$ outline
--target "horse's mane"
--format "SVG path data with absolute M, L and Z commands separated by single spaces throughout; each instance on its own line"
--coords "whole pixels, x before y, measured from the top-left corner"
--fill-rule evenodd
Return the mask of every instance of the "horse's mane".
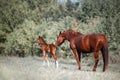
M 68 40 L 74 37 L 76 37 L 80 35 L 83 35 L 79 32 L 75 31 L 71 29 L 65 31 L 62 33 L 62 37 L 63 36 Z
M 71 29 L 68 30 L 63 32 L 69 35 L 77 36 L 82 34 L 82 33 L 75 31 Z

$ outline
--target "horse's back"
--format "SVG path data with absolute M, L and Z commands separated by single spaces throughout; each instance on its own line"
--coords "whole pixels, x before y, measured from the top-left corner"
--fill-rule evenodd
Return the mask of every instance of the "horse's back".
M 105 45 L 103 44 L 107 43 L 107 39 L 105 35 L 103 34 L 97 33 L 93 33 L 91 34 L 83 35 L 79 35 L 76 39 L 76 43 L 75 43 L 78 50 L 82 52 L 88 52 L 86 53 L 90 52 L 93 52 L 97 45 L 100 43 L 100 46 Z
M 107 42 L 107 38 L 104 34 L 96 33 L 92 33 L 94 34 L 90 34 L 89 39 L 90 41 L 99 42 L 99 41 L 105 43 L 103 42 Z

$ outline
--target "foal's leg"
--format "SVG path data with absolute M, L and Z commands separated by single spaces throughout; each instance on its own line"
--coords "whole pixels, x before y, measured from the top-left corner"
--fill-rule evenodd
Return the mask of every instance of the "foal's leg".
M 56 51 L 56 49 L 53 49 L 51 52 L 52 55 L 55 61 L 56 68 L 58 68 L 58 58 L 55 53 Z
M 48 56 L 46 53 L 45 58 L 46 60 L 49 67 L 49 63 Z
M 42 55 L 43 61 L 43 65 L 45 65 L 45 51 L 42 50 Z
M 48 67 L 49 65 L 48 55 L 46 55 L 46 53 L 43 49 L 42 51 L 42 55 L 43 59 L 43 65 L 45 65 L 45 61 L 47 61 Z
M 94 51 L 94 55 L 95 63 L 93 69 L 93 71 L 97 71 L 96 70 L 98 64 L 99 58 L 99 51 L 95 52 Z
M 55 63 L 57 69 L 58 67 L 58 59 L 56 55 L 54 53 L 53 56 L 54 60 L 55 58 Z

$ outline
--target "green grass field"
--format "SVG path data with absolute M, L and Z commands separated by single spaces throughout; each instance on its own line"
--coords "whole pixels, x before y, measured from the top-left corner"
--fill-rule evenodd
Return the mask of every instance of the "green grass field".
M 54 61 L 52 57 L 50 60 L 50 65 L 48 68 L 47 63 L 44 65 L 42 65 L 42 60 L 41 58 L 36 56 L 32 57 L 19 58 L 17 57 L 2 57 L 1 55 L 0 60 L 0 80 L 120 80 L 120 64 L 119 62 L 115 63 L 111 63 L 110 61 L 109 67 L 106 72 L 102 72 L 103 63 L 101 59 L 98 65 L 98 67 L 96 72 L 92 72 L 92 68 L 94 63 L 93 60 L 93 59 L 88 60 L 84 58 L 83 60 L 82 58 L 81 65 L 82 69 L 81 70 L 77 70 L 77 64 L 75 59 L 59 59 L 59 67 L 57 70 L 55 67 Z

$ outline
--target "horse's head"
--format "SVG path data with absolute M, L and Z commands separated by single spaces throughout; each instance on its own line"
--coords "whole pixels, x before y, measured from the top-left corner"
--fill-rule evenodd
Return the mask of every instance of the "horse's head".
M 58 46 L 62 44 L 65 40 L 65 38 L 64 33 L 62 33 L 60 32 L 56 42 L 55 45 Z
M 70 29 L 68 30 L 67 30 L 61 33 L 62 32 L 60 32 L 58 37 L 56 43 L 55 42 L 56 46 L 62 45 L 61 44 L 66 40 L 68 40 L 69 41 L 75 37 L 81 34 L 81 33 L 73 31 L 75 30 Z
M 39 36 L 37 40 L 37 43 L 40 44 L 44 44 L 45 42 L 41 36 Z

